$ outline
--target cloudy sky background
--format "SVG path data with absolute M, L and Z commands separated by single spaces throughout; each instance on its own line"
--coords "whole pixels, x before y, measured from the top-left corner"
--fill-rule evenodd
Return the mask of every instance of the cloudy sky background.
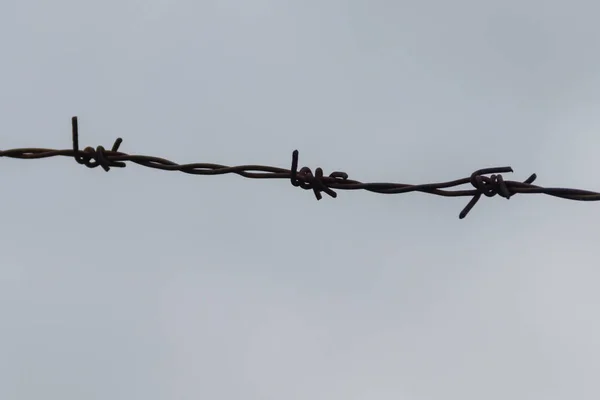
M 405 400 L 452 399 L 595 399 L 600 398 L 599 239 L 600 204 L 569 201 L 541 195 L 515 195 L 511 200 L 483 198 L 465 220 L 457 219 L 468 198 L 449 199 L 423 194 L 384 195 L 340 190 L 336 199 L 315 200 L 313 194 L 281 181 L 248 180 L 238 176 L 200 177 L 133 166 L 107 172 L 88 169 L 66 157 L 41 160 L 1 159 L 2 205 L 0 288 L 0 399 L 384 399 Z M 511 165 L 515 171 L 504 179 L 523 180 L 535 171 L 539 185 L 599 190 L 600 27 L 596 2 L 520 1 L 223 1 L 109 0 L 93 2 L 8 0 L 0 3 L 0 149 L 23 147 L 70 148 L 70 116 L 79 116 L 81 146 L 111 146 L 117 136 L 123 137 L 122 152 L 161 156 L 181 163 L 264 164 L 289 168 L 293 149 L 300 150 L 300 165 L 344 171 L 357 180 L 424 183 L 462 178 L 479 168 Z

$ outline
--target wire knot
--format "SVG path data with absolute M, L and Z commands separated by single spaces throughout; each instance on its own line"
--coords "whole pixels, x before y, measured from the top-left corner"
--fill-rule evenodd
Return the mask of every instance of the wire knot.
M 477 170 L 471 174 L 470 181 L 472 185 L 477 191 L 477 192 L 459 215 L 460 220 L 466 217 L 466 216 L 479 200 L 482 194 L 488 197 L 492 197 L 498 194 L 508 200 L 514 193 L 511 192 L 499 173 L 513 172 L 512 167 L 500 167 L 498 168 L 490 168 Z M 491 177 L 481 176 L 484 174 L 489 174 L 492 173 Z M 498 173 L 498 175 L 492 174 L 494 173 Z
M 303 189 L 308 190 L 312 189 L 317 200 L 321 200 L 322 196 L 320 192 L 324 192 L 333 198 L 337 198 L 337 193 L 327 186 L 327 182 L 333 180 L 345 180 L 348 178 L 348 174 L 338 171 L 332 172 L 328 177 L 324 177 L 322 168 L 317 167 L 314 175 L 312 171 L 309 167 L 302 167 L 298 172 L 298 158 L 299 154 L 298 150 L 294 150 L 292 157 L 292 164 L 290 176 L 290 180 L 293 186 L 300 187 Z
M 529 178 L 522 182 L 509 181 L 505 182 L 503 178 L 499 173 L 513 172 L 512 167 L 500 167 L 496 168 L 490 168 L 477 170 L 471 174 L 470 181 L 472 185 L 478 191 L 459 215 L 459 219 L 463 219 L 475 205 L 483 194 L 488 197 L 492 197 L 497 194 L 509 200 L 516 192 L 510 188 L 517 188 L 530 185 L 537 178 L 536 174 L 532 174 Z M 492 173 L 491 177 L 481 176 L 484 174 L 489 174 Z M 493 174 L 498 172 L 498 175 Z
M 471 184 L 482 194 L 488 197 L 492 197 L 497 194 L 505 198 L 509 199 L 512 195 L 503 178 L 500 174 L 497 175 L 493 174 L 489 177 L 480 175 L 487 172 L 482 172 L 483 170 L 475 171 L 471 176 Z M 514 172 L 509 167 L 505 167 L 508 168 L 504 172 Z
M 99 146 L 95 149 L 89 146 L 82 151 L 79 150 L 78 135 L 78 124 L 77 117 L 72 117 L 72 133 L 74 157 L 77 162 L 90 168 L 94 168 L 100 166 L 107 172 L 110 170 L 110 167 L 118 167 L 122 168 L 126 167 L 125 162 L 111 160 L 109 155 L 105 154 L 106 150 L 103 146 Z M 122 138 L 117 138 L 114 143 L 111 149 L 111 152 L 117 152 L 122 142 Z

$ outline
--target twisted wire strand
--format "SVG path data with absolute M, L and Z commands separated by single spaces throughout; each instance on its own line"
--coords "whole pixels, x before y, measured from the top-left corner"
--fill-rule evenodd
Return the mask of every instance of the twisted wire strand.
M 365 183 L 350 179 L 345 172 L 335 171 L 326 176 L 321 168 L 316 168 L 314 173 L 310 168 L 305 166 L 299 169 L 299 150 L 293 150 L 291 169 L 260 165 L 227 166 L 213 163 L 199 163 L 179 164 L 169 160 L 153 156 L 127 154 L 119 151 L 123 139 L 117 138 L 110 150 L 106 150 L 103 146 L 79 148 L 79 133 L 77 117 L 72 117 L 72 149 L 19 148 L 0 151 L 0 157 L 23 159 L 36 159 L 60 156 L 73 157 L 76 162 L 89 168 L 102 167 L 106 172 L 113 168 L 126 168 L 126 162 L 131 162 L 145 167 L 197 175 L 219 175 L 233 173 L 247 178 L 258 179 L 289 179 L 292 185 L 307 190 L 312 190 L 317 200 L 322 199 L 322 192 L 336 199 L 337 193 L 333 190 L 363 190 L 383 194 L 396 194 L 412 192 L 420 192 L 447 197 L 472 197 L 459 215 L 460 220 L 465 218 L 482 196 L 491 197 L 498 195 L 509 200 L 514 194 L 540 193 L 565 199 L 580 201 L 600 201 L 600 193 L 586 190 L 563 188 L 545 188 L 531 184 L 537 179 L 534 173 L 522 182 L 505 180 L 501 174 L 513 172 L 512 167 L 499 167 L 476 170 L 468 177 L 451 181 L 416 185 L 397 183 Z M 470 183 L 473 189 L 447 189 Z

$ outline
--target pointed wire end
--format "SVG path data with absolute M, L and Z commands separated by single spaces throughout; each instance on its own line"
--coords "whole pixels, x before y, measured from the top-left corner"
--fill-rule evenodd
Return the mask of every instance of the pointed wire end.
M 123 141 L 123 139 L 119 137 L 119 139 L 118 137 L 112 147 L 111 151 L 116 152 L 117 152 L 119 148 Z
M 78 121 L 77 116 L 73 116 L 72 119 L 72 126 L 73 134 L 76 135 L 78 134 Z
M 459 219 L 461 219 L 461 220 L 465 218 L 471 210 L 472 208 L 473 207 L 469 204 L 461 211 L 459 215 Z
M 537 178 L 537 176 L 534 172 L 524 183 L 530 184 L 534 182 Z
M 503 167 L 495 168 L 495 173 L 512 173 L 515 171 L 509 166 L 505 166 L 507 167 Z
M 467 205 L 465 206 L 459 215 L 459 219 L 464 219 L 467 215 L 477 203 L 481 197 L 481 193 L 477 193 L 479 194 L 474 195 Z

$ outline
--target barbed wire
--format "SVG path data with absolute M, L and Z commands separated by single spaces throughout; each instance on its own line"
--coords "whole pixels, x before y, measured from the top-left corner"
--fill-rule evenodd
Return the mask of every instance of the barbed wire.
M 106 150 L 103 146 L 89 147 L 79 150 L 79 134 L 77 117 L 72 117 L 72 149 L 59 150 L 40 148 L 19 148 L 0 151 L 0 157 L 24 159 L 36 159 L 60 156 L 73 157 L 78 163 L 90 168 L 102 167 L 106 172 L 113 168 L 126 168 L 126 161 L 151 168 L 200 175 L 219 175 L 233 173 L 247 178 L 260 179 L 285 179 L 290 181 L 293 186 L 308 190 L 312 190 L 317 200 L 321 200 L 323 192 L 336 199 L 337 193 L 332 189 L 351 190 L 363 190 L 383 194 L 396 194 L 412 192 L 422 192 L 447 197 L 472 197 L 459 215 L 460 219 L 464 219 L 482 196 L 491 197 L 498 195 L 507 199 L 518 193 L 540 193 L 565 199 L 581 201 L 600 201 L 600 193 L 586 190 L 562 188 L 545 188 L 532 184 L 538 176 L 534 173 L 523 182 L 504 180 L 501 173 L 514 172 L 510 166 L 478 169 L 468 177 L 451 181 L 416 185 L 396 183 L 364 183 L 350 179 L 345 172 L 335 171 L 326 176 L 321 168 L 316 168 L 314 174 L 309 167 L 304 166 L 298 170 L 299 156 L 298 150 L 293 150 L 291 169 L 260 165 L 243 165 L 231 167 L 212 163 L 202 163 L 180 164 L 160 157 L 127 154 L 118 151 L 123 139 L 117 138 L 110 150 Z M 449 190 L 446 189 L 470 183 L 473 189 Z

